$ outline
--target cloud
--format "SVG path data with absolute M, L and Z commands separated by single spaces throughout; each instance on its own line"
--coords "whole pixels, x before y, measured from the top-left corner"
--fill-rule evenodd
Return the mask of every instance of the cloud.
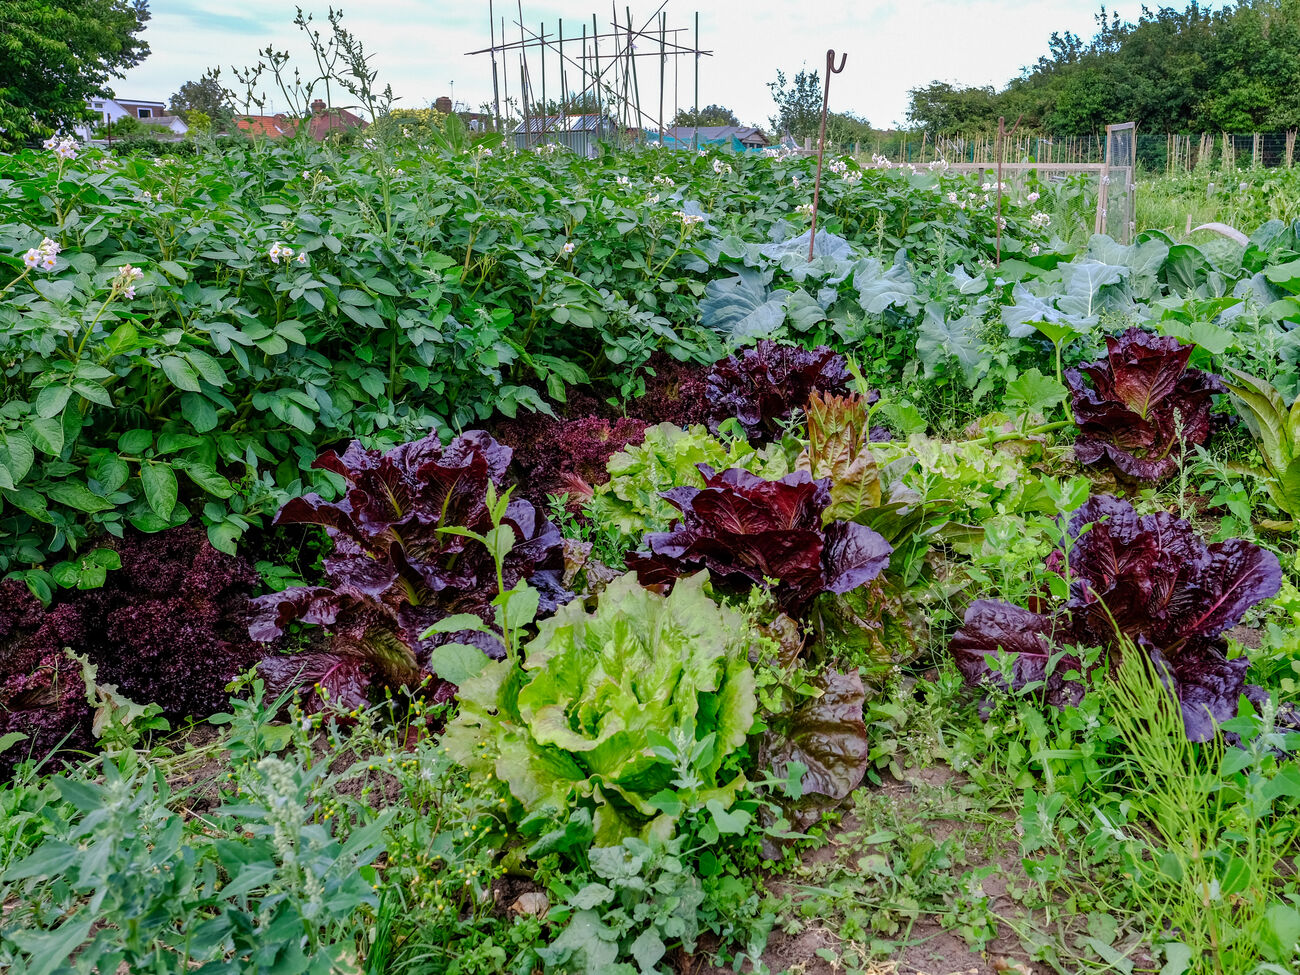
M 208 34 L 261 36 L 265 31 L 265 26 L 261 19 L 254 16 L 220 12 L 198 6 L 175 15 L 175 19 L 184 21 L 187 29 L 196 29 Z
M 1093 8 L 1076 0 L 890 0 L 668 0 L 668 26 L 686 28 L 684 43 L 694 42 L 695 11 L 699 11 L 700 45 L 714 53 L 699 59 L 699 102 L 727 104 L 747 123 L 765 124 L 774 107 L 767 86 L 780 68 L 789 76 L 804 66 L 821 72 L 828 45 L 848 55 L 846 71 L 832 80 L 832 109 L 858 112 L 879 127 L 904 121 L 908 89 L 937 80 L 1000 86 L 1046 52 L 1051 32 L 1070 30 L 1089 38 L 1094 31 Z M 402 106 L 419 107 L 447 93 L 474 108 L 492 97 L 492 66 L 488 56 L 466 57 L 465 52 L 489 46 L 488 0 L 473 0 L 453 6 L 426 0 L 387 0 L 381 5 L 345 6 L 344 24 L 364 43 L 382 84 L 391 84 Z M 154 54 L 118 87 L 134 96 L 163 98 L 210 65 L 249 65 L 268 44 L 291 51 L 297 64 L 311 63 L 309 49 L 292 23 L 296 4 L 287 0 L 225 0 L 217 13 L 207 0 L 155 0 L 155 16 L 145 32 Z M 530 31 L 544 23 L 552 34 L 563 18 L 566 38 L 590 27 L 594 9 L 602 32 L 608 30 L 610 11 L 595 0 L 524 0 L 524 18 Z M 695 58 L 669 60 L 663 86 L 666 115 L 695 101 Z M 657 114 L 660 84 L 658 58 L 637 59 L 641 105 Z M 517 52 L 498 56 L 503 88 L 518 96 L 520 68 Z M 494 2 L 497 34 L 503 17 L 509 37 L 518 38 L 516 2 Z M 553 52 L 546 60 L 547 97 L 557 97 L 559 60 Z M 660 0 L 640 0 L 632 4 L 635 24 L 646 24 Z M 1141 3 L 1121 0 L 1113 5 L 1122 18 L 1139 16 Z M 303 0 L 303 7 L 323 25 L 327 9 L 313 0 Z M 533 53 L 528 68 L 540 95 L 541 57 Z M 579 45 L 566 43 L 566 53 L 576 58 Z M 582 87 L 570 69 L 569 87 Z M 656 50 L 657 36 L 640 44 Z M 608 57 L 610 41 L 602 41 L 602 57 Z M 620 21 L 627 0 L 618 0 Z

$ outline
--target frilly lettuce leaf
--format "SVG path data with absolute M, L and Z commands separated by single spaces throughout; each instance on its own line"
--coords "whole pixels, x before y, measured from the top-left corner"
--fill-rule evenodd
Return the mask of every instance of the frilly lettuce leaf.
M 522 667 L 507 661 L 494 662 L 460 688 L 460 710 L 443 739 L 449 753 L 479 780 L 497 782 L 527 814 L 564 819 L 574 806 L 593 810 L 597 843 L 610 846 L 631 835 L 670 835 L 686 805 L 664 803 L 659 795 L 673 786 L 679 771 L 661 755 L 664 739 L 698 747 L 690 766 L 698 783 L 691 790 L 676 784 L 675 798 L 691 793 L 693 807 L 717 798 L 727 806 L 744 781 L 742 776 L 721 774 L 725 759 L 743 745 L 756 717 L 755 679 L 747 657 L 751 637 L 743 616 L 712 601 L 706 589 L 706 572 L 680 580 L 667 597 L 641 587 L 630 573 L 610 584 L 593 613 L 574 601 L 540 624 L 538 636 L 525 647 Z

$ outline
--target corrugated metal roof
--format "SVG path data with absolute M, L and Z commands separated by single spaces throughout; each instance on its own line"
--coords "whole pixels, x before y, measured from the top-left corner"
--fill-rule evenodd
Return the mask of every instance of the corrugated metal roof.
M 733 137 L 743 141 L 752 141 L 767 145 L 767 141 L 761 130 L 755 127 L 739 126 L 702 126 L 698 127 L 680 126 L 666 129 L 665 133 L 680 142 L 688 142 L 697 136 L 702 141 L 728 141 Z
M 611 127 L 615 124 L 607 117 L 595 114 L 584 114 L 582 115 L 533 117 L 520 124 L 513 132 L 517 133 L 538 134 L 546 132 L 561 132 L 596 131 Z

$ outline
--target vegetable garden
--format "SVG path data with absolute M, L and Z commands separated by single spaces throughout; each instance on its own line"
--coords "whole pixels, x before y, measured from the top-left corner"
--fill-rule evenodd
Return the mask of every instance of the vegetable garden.
M 1130 246 L 1088 233 L 1084 183 L 1027 181 L 1011 190 L 944 170 L 828 161 L 813 260 L 808 261 L 812 159 L 647 149 L 578 156 L 393 140 L 354 146 L 297 141 L 210 146 L 188 158 L 113 157 L 63 141 L 0 159 L 0 925 L 0 966 L 11 972 L 1030 972 L 1267 973 L 1299 964 L 1300 644 L 1300 331 L 1300 228 L 1267 201 L 1247 245 L 1148 228 Z M 1287 195 L 1288 171 L 1256 194 Z

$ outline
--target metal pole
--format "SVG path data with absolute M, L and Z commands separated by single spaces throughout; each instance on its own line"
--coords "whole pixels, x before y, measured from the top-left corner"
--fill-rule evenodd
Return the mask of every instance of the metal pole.
M 529 91 L 527 78 L 526 53 L 524 46 L 524 33 L 522 13 L 522 0 L 517 0 L 517 9 L 519 14 L 520 36 L 520 56 L 521 86 L 525 131 L 525 138 L 524 142 L 525 148 L 530 146 L 532 139 L 532 128 L 530 120 Z
M 641 106 L 639 91 L 639 81 L 634 53 L 634 42 L 633 38 L 641 33 L 633 34 L 633 24 L 630 5 L 626 9 L 628 21 L 628 35 L 629 39 L 628 52 L 628 58 L 630 63 L 632 84 L 635 97 L 636 116 L 638 127 L 642 125 L 644 117 Z
M 1005 125 L 1005 117 L 1000 115 L 998 129 L 997 162 L 997 217 L 995 222 L 996 236 L 995 264 L 1000 267 L 1000 246 L 1002 225 L 1003 221 L 1002 214 L 1002 191 L 1003 159 L 1006 130 Z
M 829 49 L 826 56 L 826 77 L 824 87 L 823 109 L 821 114 L 817 163 L 812 210 L 808 261 L 812 261 L 814 257 L 815 238 L 817 223 L 821 174 L 824 154 L 830 83 L 831 75 L 843 72 L 847 56 L 845 53 L 840 56 L 839 66 L 835 68 L 835 50 Z
M 695 46 L 694 99 L 693 110 L 694 114 L 693 145 L 693 150 L 698 152 L 699 136 L 699 61 L 700 57 L 699 50 L 699 12 L 695 11 Z
M 666 50 L 665 46 L 666 32 L 666 13 L 661 13 L 660 18 L 660 66 L 658 119 L 659 123 L 659 144 L 664 145 L 664 93 L 666 66 Z
M 490 33 L 492 48 L 492 66 L 494 97 L 495 128 L 499 133 L 502 127 L 501 121 L 500 104 L 495 38 L 495 18 L 493 8 L 493 0 L 489 0 L 489 17 Z
M 592 86 L 595 92 L 597 114 L 603 117 L 603 111 L 599 80 L 601 76 L 599 48 L 599 33 L 597 29 L 597 23 L 596 14 L 592 14 L 593 37 L 594 75 Z

